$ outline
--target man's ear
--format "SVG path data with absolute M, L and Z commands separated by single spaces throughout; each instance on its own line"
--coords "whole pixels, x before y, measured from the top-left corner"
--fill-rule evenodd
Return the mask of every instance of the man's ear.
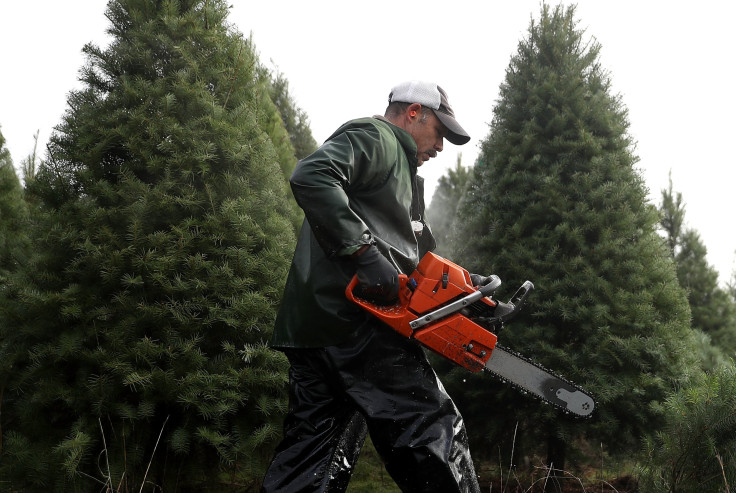
M 421 113 L 422 107 L 419 103 L 414 103 L 407 107 L 407 113 L 411 120 L 415 118 Z

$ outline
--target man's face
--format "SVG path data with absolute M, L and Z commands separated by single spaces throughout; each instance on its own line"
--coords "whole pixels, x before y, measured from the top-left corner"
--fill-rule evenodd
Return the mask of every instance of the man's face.
M 417 145 L 417 149 L 418 167 L 431 158 L 436 157 L 437 153 L 443 151 L 443 141 L 447 134 L 447 129 L 436 116 L 432 110 L 424 107 L 422 115 L 418 115 L 416 122 L 409 130 Z

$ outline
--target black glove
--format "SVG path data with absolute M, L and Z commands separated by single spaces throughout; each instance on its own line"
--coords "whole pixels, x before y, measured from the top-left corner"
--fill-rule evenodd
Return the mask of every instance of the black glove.
M 358 283 L 353 294 L 372 303 L 382 305 L 391 305 L 397 301 L 399 289 L 398 271 L 381 253 L 375 245 L 370 245 L 367 249 L 351 258 L 357 266 Z
M 483 286 L 489 283 L 491 280 L 490 276 L 483 276 L 478 274 L 470 273 L 470 278 L 472 283 L 475 287 L 479 286 Z

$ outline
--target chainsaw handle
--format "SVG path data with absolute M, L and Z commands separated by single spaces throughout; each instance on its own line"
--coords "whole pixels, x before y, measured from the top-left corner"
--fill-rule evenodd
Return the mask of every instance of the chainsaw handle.
M 502 282 L 500 278 L 496 275 L 492 275 L 487 277 L 488 281 L 485 285 L 479 286 L 478 291 L 480 291 L 483 296 L 489 296 L 500 286 Z
M 358 277 L 356 273 L 348 284 L 345 290 L 345 293 L 348 300 L 364 307 L 377 307 L 379 306 L 356 296 L 354 292 L 359 283 Z M 405 274 L 399 274 L 399 304 L 404 305 L 409 301 L 406 293 L 406 286 L 408 278 Z
M 356 273 L 352 278 L 347 286 L 345 291 L 347 299 L 352 302 L 358 302 L 353 292 L 356 287 L 357 287 L 358 283 L 358 277 Z

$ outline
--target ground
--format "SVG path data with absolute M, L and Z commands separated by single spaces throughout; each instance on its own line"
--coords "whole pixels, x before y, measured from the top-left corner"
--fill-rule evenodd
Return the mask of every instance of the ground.
M 481 481 L 481 491 L 509 493 L 639 493 L 636 479 L 630 476 L 625 476 L 608 480 L 587 481 L 572 477 L 551 478 L 540 477 L 532 481 L 527 481 L 523 484 L 518 481 L 504 482 L 499 478 L 492 481 Z M 548 487 L 545 492 L 545 478 Z
M 582 478 L 572 474 L 560 472 L 553 476 L 548 474 L 544 468 L 532 468 L 533 473 L 517 474 L 504 471 L 503 478 L 500 477 L 495 465 L 481 465 L 477 472 L 480 477 L 480 484 L 482 493 L 638 493 L 638 483 L 635 477 L 625 474 L 610 478 L 596 470 L 587 470 Z M 385 470 L 369 438 L 363 449 L 354 474 L 347 491 L 349 493 L 401 493 Z M 548 487 L 545 492 L 545 481 Z

